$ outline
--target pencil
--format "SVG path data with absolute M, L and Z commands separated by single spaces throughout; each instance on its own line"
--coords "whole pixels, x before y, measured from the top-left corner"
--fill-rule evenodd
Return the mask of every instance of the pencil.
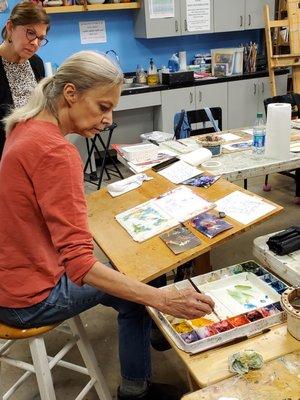
M 188 278 L 188 280 L 195 290 L 196 291 L 201 294 L 204 294 L 196 285 L 192 280 L 191 278 Z M 216 316 L 219 321 L 220 321 L 224 320 L 218 315 L 216 311 L 213 310 L 212 313 Z

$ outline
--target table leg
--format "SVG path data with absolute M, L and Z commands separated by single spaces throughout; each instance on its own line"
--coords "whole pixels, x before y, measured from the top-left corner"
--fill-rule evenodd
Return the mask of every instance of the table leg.
M 186 371 L 186 372 L 188 384 L 190 391 L 193 392 L 200 389 L 200 387 L 196 382 L 195 380 L 191 375 L 188 370 L 187 368 Z
M 296 203 L 298 204 L 300 203 L 300 168 L 299 168 L 295 170 L 295 180 L 296 190 L 295 192 L 296 200 L 299 199 L 299 201 Z
M 210 258 L 210 252 L 207 252 L 193 259 L 193 275 L 195 276 L 207 273 L 212 271 L 212 268 Z

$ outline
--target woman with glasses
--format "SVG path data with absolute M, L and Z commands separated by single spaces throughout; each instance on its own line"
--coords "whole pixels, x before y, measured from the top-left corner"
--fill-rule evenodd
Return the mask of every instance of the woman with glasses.
M 42 60 L 35 54 L 39 48 L 47 43 L 46 35 L 49 29 L 49 18 L 43 9 L 30 2 L 26 2 L 18 4 L 14 7 L 8 20 L 2 30 L 2 35 L 3 41 L 0 46 L 0 159 L 2 154 L 3 148 L 5 141 L 5 134 L 2 120 L 7 114 L 10 108 L 18 108 L 26 104 L 32 91 L 37 84 L 37 82 L 45 76 L 44 66 Z

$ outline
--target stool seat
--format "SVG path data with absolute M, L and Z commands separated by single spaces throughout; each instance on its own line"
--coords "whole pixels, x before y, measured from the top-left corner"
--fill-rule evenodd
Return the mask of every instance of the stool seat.
M 8 400 L 31 375 L 35 374 L 37 381 L 40 400 L 58 400 L 52 376 L 52 370 L 56 365 L 71 370 L 72 375 L 75 372 L 83 374 L 87 376 L 88 381 L 74 400 L 81 400 L 85 399 L 88 392 L 94 387 L 100 400 L 112 400 L 112 398 L 90 343 L 79 315 L 68 319 L 63 326 L 55 325 L 49 325 L 28 329 L 21 329 L 13 327 L 0 323 L 0 339 L 4 339 L 4 343 L 0 343 L 0 400 Z M 44 337 L 44 334 L 54 329 L 57 334 L 68 334 L 68 339 L 61 349 L 53 356 L 47 354 Z M 32 363 L 19 359 L 10 352 L 11 347 L 21 339 L 27 339 L 32 360 Z M 6 383 L 5 372 L 1 367 L 1 364 L 6 364 L 26 371 L 17 381 L 4 391 L 4 384 Z M 75 346 L 77 346 L 83 360 L 84 366 L 67 361 L 62 358 Z
M 26 329 L 9 326 L 0 322 L 0 339 L 7 339 L 11 340 L 20 339 L 24 339 L 35 336 L 38 336 L 47 332 L 55 328 L 57 326 L 55 325 L 42 326 L 37 328 L 32 328 Z

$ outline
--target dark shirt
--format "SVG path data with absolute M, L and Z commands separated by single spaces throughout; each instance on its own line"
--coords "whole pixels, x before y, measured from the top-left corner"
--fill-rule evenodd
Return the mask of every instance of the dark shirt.
M 5 135 L 4 126 L 1 120 L 8 114 L 10 107 L 14 105 L 11 92 L 2 61 L 2 57 L 0 57 L 0 158 L 1 158 L 4 145 L 5 141 Z M 38 81 L 42 79 L 45 75 L 45 72 L 43 62 L 39 56 L 35 55 L 29 59 L 29 61 L 36 79 Z

